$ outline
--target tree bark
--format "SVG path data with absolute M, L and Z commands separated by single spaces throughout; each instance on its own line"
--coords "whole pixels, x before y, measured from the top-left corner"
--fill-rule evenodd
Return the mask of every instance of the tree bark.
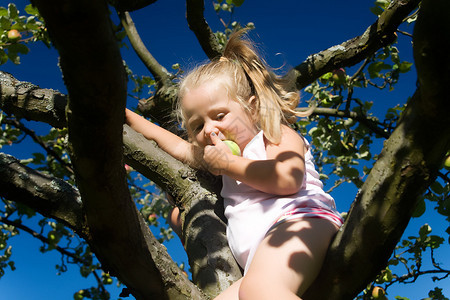
M 2 153 L 0 153 L 0 186 L 0 195 L 5 198 L 28 206 L 45 216 L 53 218 L 61 222 L 75 231 L 83 238 L 88 235 L 83 213 L 81 199 L 78 190 L 63 180 L 38 172 L 22 164 L 15 157 Z
M 70 97 L 67 112 L 71 157 L 89 231 L 88 242 L 105 270 L 118 277 L 137 299 L 167 299 L 174 296 L 187 298 L 185 286 L 189 286 L 188 281 L 179 270 L 170 276 L 165 273 L 175 269 L 173 261 L 166 259 L 167 255 L 161 255 L 162 247 L 152 236 L 148 227 L 132 201 L 127 186 L 123 161 L 122 135 L 125 104 L 127 93 L 127 77 L 110 21 L 108 8 L 105 1 L 36 1 L 34 3 L 44 18 L 50 35 L 60 55 L 60 63 L 64 78 Z M 184 279 L 185 285 L 181 287 L 162 280 L 163 275 L 169 278 Z

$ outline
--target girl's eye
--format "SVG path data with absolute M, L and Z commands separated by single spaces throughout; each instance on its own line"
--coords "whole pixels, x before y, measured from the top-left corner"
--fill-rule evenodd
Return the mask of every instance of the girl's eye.
M 203 124 L 199 124 L 199 125 L 194 126 L 193 131 L 196 133 L 200 132 L 202 130 L 203 126 Z
M 225 117 L 225 113 L 220 113 L 216 116 L 216 120 L 220 121 L 221 120 Z

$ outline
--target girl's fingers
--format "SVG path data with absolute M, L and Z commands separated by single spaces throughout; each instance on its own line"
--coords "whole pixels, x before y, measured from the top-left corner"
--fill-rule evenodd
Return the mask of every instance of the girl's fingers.
M 213 145 L 217 145 L 221 140 L 218 135 L 214 132 L 213 131 L 210 135 L 211 143 L 212 141 Z

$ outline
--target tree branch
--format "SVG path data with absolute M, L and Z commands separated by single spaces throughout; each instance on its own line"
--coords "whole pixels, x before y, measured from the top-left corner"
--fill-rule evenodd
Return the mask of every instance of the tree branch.
M 355 120 L 363 124 L 368 128 L 374 133 L 382 137 L 387 138 L 389 137 L 389 133 L 385 129 L 378 127 L 379 123 L 375 120 L 369 117 L 363 115 L 359 113 L 352 111 L 348 111 L 331 108 L 316 107 L 312 112 L 311 116 L 312 115 L 326 116 L 344 118 L 350 118 Z M 306 110 L 310 108 L 305 108 L 300 110 Z
M 44 243 L 49 245 L 52 244 L 50 240 L 46 237 L 26 226 L 21 223 L 8 220 L 8 219 L 1 217 L 0 218 L 0 222 L 9 225 L 13 226 L 25 232 L 38 239 Z M 57 245 L 55 245 L 55 249 L 63 255 L 65 255 L 71 258 L 77 263 L 79 263 L 86 266 L 90 266 L 92 264 L 88 261 L 87 261 L 80 256 L 73 253 Z
M 32 120 L 47 123 L 56 128 L 62 128 L 66 126 L 65 107 L 67 103 L 67 97 L 57 91 L 49 89 L 42 89 L 37 86 L 27 82 L 22 82 L 16 79 L 11 75 L 5 72 L 0 71 L 0 93 L 1 97 L 0 104 L 0 108 L 7 113 L 15 115 L 17 119 L 24 118 L 28 120 Z
M 407 225 L 418 200 L 437 176 L 450 145 L 450 113 L 450 103 L 446 87 L 450 85 L 450 62 L 448 50 L 450 46 L 450 38 L 439 34 L 434 28 L 439 28 L 445 32 L 450 30 L 450 25 L 447 21 L 450 10 L 450 3 L 446 0 L 422 1 L 421 12 L 414 31 L 414 54 L 420 86 L 409 102 L 395 130 L 387 141 L 380 156 L 356 198 L 349 213 L 347 221 L 331 245 L 321 273 L 303 299 L 353 299 L 380 271 L 386 264 Z
M 24 204 L 45 216 L 53 218 L 61 222 L 77 232 L 80 236 L 84 237 L 88 234 L 84 217 L 80 195 L 78 190 L 61 179 L 40 173 L 22 164 L 14 157 L 0 152 L 0 193 L 1 196 L 13 201 Z
M 53 148 L 49 147 L 34 131 L 28 128 L 22 123 L 17 120 L 18 119 L 12 118 L 14 119 L 3 119 L 2 122 L 3 123 L 12 125 L 22 131 L 33 139 L 33 141 L 39 145 L 46 151 L 47 155 L 52 157 L 71 174 L 73 174 L 73 170 L 72 169 L 71 164 L 63 160 L 63 158 L 58 155 Z
M 131 44 L 136 53 L 139 57 L 143 63 L 154 77 L 159 84 L 163 84 L 167 81 L 169 81 L 172 76 L 164 67 L 160 65 L 154 57 L 153 57 L 144 44 L 139 35 L 132 19 L 129 12 L 119 12 L 119 17 L 121 22 L 124 27 Z
M 189 28 L 193 31 L 197 38 L 203 50 L 207 56 L 211 59 L 218 57 L 222 54 L 222 46 L 218 42 L 214 34 L 205 19 L 203 14 L 204 10 L 204 0 L 186 0 L 186 17 L 188 22 Z
M 212 297 L 217 295 L 235 281 L 241 277 L 240 270 L 232 255 L 227 243 L 225 218 L 223 214 L 223 203 L 218 198 L 220 185 L 212 175 L 198 173 L 167 154 L 155 145 L 154 141 L 149 141 L 125 124 L 124 129 L 124 139 L 126 162 L 139 172 L 157 184 L 164 190 L 168 191 L 182 211 L 184 241 L 192 269 L 193 281 L 208 295 Z
M 304 88 L 322 75 L 326 73 L 342 67 L 349 67 L 359 62 L 373 54 L 379 49 L 390 44 L 396 40 L 395 32 L 397 28 L 409 14 L 412 11 L 418 6 L 420 0 L 394 0 L 390 5 L 380 16 L 378 20 L 372 25 L 361 35 L 343 43 L 329 48 L 316 54 L 309 56 L 304 62 L 297 66 L 291 71 L 297 79 L 295 84 L 299 90 Z

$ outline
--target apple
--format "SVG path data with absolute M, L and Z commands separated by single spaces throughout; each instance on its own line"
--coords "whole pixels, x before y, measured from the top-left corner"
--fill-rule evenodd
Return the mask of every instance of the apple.
M 15 42 L 21 39 L 21 35 L 19 31 L 15 29 L 11 29 L 13 30 L 9 30 L 7 34 L 9 40 Z
M 148 217 L 148 221 L 152 223 L 156 221 L 157 217 L 157 216 L 154 212 L 152 215 L 151 213 Z
M 335 70 L 331 73 L 333 74 L 332 77 L 333 81 L 337 83 L 337 84 L 341 84 L 345 83 L 346 75 L 345 69 L 341 68 Z
M 241 156 L 241 153 L 239 146 L 233 141 L 229 140 L 227 140 L 222 141 L 226 144 L 231 151 L 233 155 Z
M 387 299 L 385 295 L 385 293 L 384 289 L 378 286 L 375 286 L 372 291 L 372 295 L 374 299 L 379 299 L 384 300 L 382 299 Z

